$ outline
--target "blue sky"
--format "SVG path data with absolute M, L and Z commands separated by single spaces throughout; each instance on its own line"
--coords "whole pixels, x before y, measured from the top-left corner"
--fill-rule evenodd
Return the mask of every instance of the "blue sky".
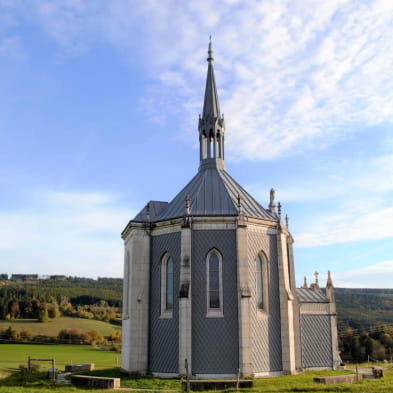
M 226 120 L 226 164 L 228 172 L 263 205 L 267 208 L 270 188 L 274 187 L 295 240 L 295 267 L 298 284 L 306 275 L 311 282 L 315 270 L 319 271 L 322 283 L 330 269 L 336 286 L 359 287 L 392 287 L 393 269 L 393 1 L 213 1 L 189 2 L 170 0 L 156 1 L 0 0 L 0 272 L 121 277 L 123 254 L 120 233 L 130 219 L 151 199 L 170 201 L 197 171 L 199 158 L 197 125 L 203 102 L 208 36 L 212 34 L 220 106 Z

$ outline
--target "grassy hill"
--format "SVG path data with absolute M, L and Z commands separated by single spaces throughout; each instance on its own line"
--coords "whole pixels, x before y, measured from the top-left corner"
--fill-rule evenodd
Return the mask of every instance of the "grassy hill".
M 79 318 L 65 317 L 59 317 L 61 318 L 52 319 L 44 323 L 38 322 L 37 320 L 25 319 L 20 319 L 8 321 L 0 321 L 0 330 L 8 328 L 9 326 L 19 331 L 23 329 L 29 329 L 34 335 L 43 335 L 53 337 L 57 336 L 60 330 L 65 329 L 75 329 L 82 333 L 94 330 L 103 336 L 110 336 L 112 333 L 121 331 L 121 327 L 113 325 L 112 324 L 100 321 Z
M 55 298 L 59 306 L 66 298 L 75 308 L 104 303 L 109 307 L 116 307 L 116 311 L 119 315 L 121 304 L 123 283 L 121 279 L 106 278 L 95 280 L 86 278 L 70 277 L 65 280 L 40 279 L 26 282 L 7 280 L 0 280 L 0 329 L 10 326 L 17 329 L 22 328 L 30 329 L 35 334 L 38 330 L 43 334 L 52 336 L 57 334 L 60 329 L 75 328 L 82 332 L 91 330 L 95 330 L 104 336 L 108 336 L 108 329 L 120 329 L 106 323 L 88 319 L 62 317 L 43 324 L 23 318 L 34 318 L 31 312 L 32 304 L 32 299 L 39 299 L 43 302 L 48 302 Z M 338 315 L 338 323 L 339 333 L 343 333 L 347 327 L 362 331 L 371 329 L 381 323 L 393 326 L 393 289 L 368 289 L 336 288 L 336 299 Z M 4 321 L 6 314 L 10 312 L 10 305 L 13 301 L 19 304 L 19 314 L 18 319 L 12 321 Z M 71 314 L 62 311 L 63 315 Z M 94 319 L 102 319 L 95 315 Z
M 393 289 L 363 289 L 341 288 L 336 288 L 336 301 L 338 317 L 338 325 L 339 333 L 342 333 L 348 326 L 358 330 L 369 330 L 381 323 L 393 326 Z

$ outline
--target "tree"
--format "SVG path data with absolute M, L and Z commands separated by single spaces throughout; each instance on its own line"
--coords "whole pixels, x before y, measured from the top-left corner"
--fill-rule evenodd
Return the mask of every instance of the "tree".
M 359 338 L 356 336 L 354 336 L 351 345 L 351 350 L 352 358 L 355 360 L 359 361 L 361 358 L 361 347 Z
M 368 356 L 372 356 L 372 354 L 374 350 L 375 344 L 375 340 L 369 337 L 367 337 L 367 339 L 365 341 L 365 353 L 366 357 Z
M 41 322 L 48 322 L 49 320 L 48 310 L 46 305 L 43 305 L 38 311 L 38 320 Z
M 20 311 L 19 303 L 17 302 L 12 302 L 10 309 L 10 312 L 13 319 L 15 319 L 19 317 Z
M 49 317 L 53 319 L 58 318 L 62 315 L 61 314 L 57 303 L 52 303 L 48 305 L 48 313 Z

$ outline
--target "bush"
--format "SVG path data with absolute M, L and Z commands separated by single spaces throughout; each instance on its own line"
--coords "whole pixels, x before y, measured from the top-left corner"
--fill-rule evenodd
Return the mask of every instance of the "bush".
M 48 310 L 46 305 L 45 305 L 41 307 L 38 312 L 38 320 L 41 322 L 48 322 L 49 320 Z

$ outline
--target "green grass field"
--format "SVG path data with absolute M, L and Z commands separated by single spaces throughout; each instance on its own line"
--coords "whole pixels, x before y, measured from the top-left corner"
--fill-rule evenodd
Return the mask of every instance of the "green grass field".
M 59 317 L 61 318 L 53 319 L 44 323 L 38 322 L 37 320 L 25 319 L 20 319 L 8 321 L 0 320 L 0 330 L 8 328 L 10 326 L 17 330 L 28 329 L 32 331 L 33 335 L 44 335 L 53 337 L 57 336 L 60 330 L 73 328 L 78 330 L 81 333 L 94 330 L 103 336 L 108 336 L 117 331 L 121 331 L 121 326 L 114 325 L 101 321 L 78 318 L 66 317 Z
M 363 393 L 367 392 L 374 393 L 391 393 L 393 390 L 393 373 L 390 369 L 381 380 L 364 380 L 358 383 L 350 384 L 324 385 L 313 382 L 314 376 L 323 376 L 337 374 L 337 372 L 317 371 L 308 371 L 295 376 L 288 376 L 271 378 L 267 378 L 254 380 L 254 388 L 241 390 L 241 392 L 248 393 L 264 393 L 268 392 L 283 393 L 295 393 L 332 392 Z M 86 393 L 86 389 L 78 389 L 74 387 L 57 385 L 52 387 L 46 378 L 45 380 L 44 374 L 33 376 L 28 380 L 27 376 L 22 377 L 19 373 L 2 380 L 5 382 L 0 381 L 0 393 L 13 393 L 28 392 L 32 393 L 45 392 L 62 392 L 66 393 L 71 392 Z M 144 389 L 150 389 L 158 392 L 162 389 L 181 390 L 181 381 L 178 379 L 164 380 L 151 377 L 130 377 L 123 374 L 117 369 L 107 369 L 100 372 L 95 372 L 96 376 L 121 377 L 121 385 L 123 388 Z M 221 393 L 228 392 L 236 392 L 236 389 L 229 389 L 225 391 L 216 391 Z M 102 393 L 109 390 L 93 390 L 97 393 Z
M 120 372 L 118 367 L 120 360 L 120 354 L 113 352 L 107 352 L 96 350 L 89 346 L 53 345 L 1 344 L 0 349 L 0 393 L 19 393 L 23 392 L 36 393 L 49 392 L 53 393 L 61 392 L 66 393 L 71 392 L 86 393 L 86 389 L 78 389 L 74 387 L 60 385 L 52 386 L 43 372 L 28 377 L 18 371 L 19 364 L 26 363 L 28 355 L 35 358 L 54 358 L 56 362 L 56 367 L 63 371 L 65 364 L 70 363 L 94 363 L 97 370 L 90 373 L 94 375 L 121 378 L 121 386 L 126 388 L 158 390 L 162 389 L 181 390 L 181 379 L 161 379 L 150 377 L 141 377 L 129 376 Z M 352 384 L 326 385 L 318 384 L 313 381 L 314 377 L 348 373 L 348 371 L 308 371 L 298 375 L 258 379 L 254 380 L 254 389 L 241 390 L 244 392 L 256 393 L 275 392 L 279 393 L 302 392 L 335 392 L 360 393 L 364 392 L 377 393 L 393 393 L 393 368 L 388 368 L 383 379 L 377 380 L 364 380 L 358 383 Z M 51 363 L 42 363 L 44 371 Z M 103 393 L 105 390 L 94 390 L 95 393 Z M 235 388 L 226 392 L 236 392 Z
M 120 365 L 120 354 L 116 352 L 99 350 L 87 345 L 47 345 L 13 344 L 0 344 L 0 372 L 6 373 L 18 369 L 20 364 L 26 364 L 29 356 L 32 358 L 45 359 L 55 359 L 57 369 L 63 371 L 66 364 L 94 363 L 96 369 L 116 367 Z M 51 367 L 50 363 L 41 362 L 42 366 L 46 368 Z

